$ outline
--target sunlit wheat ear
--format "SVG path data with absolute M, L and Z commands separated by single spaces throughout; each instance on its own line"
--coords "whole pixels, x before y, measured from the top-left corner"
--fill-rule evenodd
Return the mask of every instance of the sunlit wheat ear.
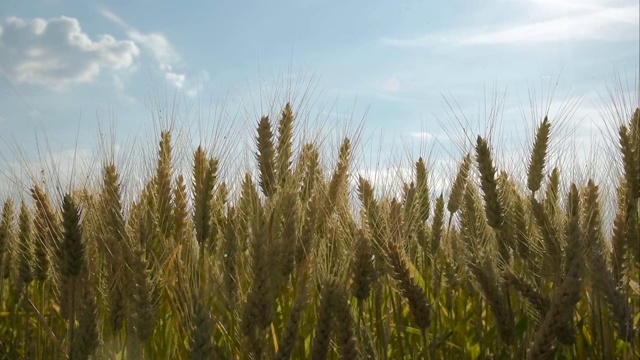
M 442 240 L 444 232 L 444 210 L 445 204 L 443 195 L 442 194 L 437 198 L 436 202 L 432 227 L 431 235 L 432 239 L 430 251 L 431 252 L 431 256 L 435 258 L 437 252 L 440 247 Z
M 528 170 L 527 185 L 532 194 L 536 192 L 540 189 L 544 175 L 544 169 L 546 160 L 550 129 L 550 123 L 546 116 L 538 128 L 529 164 Z
M 252 179 L 251 174 L 246 172 L 241 185 L 241 191 L 240 198 L 238 202 L 237 213 L 238 214 L 237 218 L 238 222 L 237 226 L 238 230 L 238 237 L 241 241 L 241 251 L 245 252 L 250 243 L 245 239 L 249 239 L 251 230 L 251 226 L 257 213 L 258 213 L 261 207 L 260 197 L 257 189 Z
M 18 287 L 23 291 L 33 280 L 33 251 L 32 224 L 31 215 L 29 210 L 24 202 L 21 203 L 19 216 L 18 249 L 18 278 L 20 282 Z
M 98 307 L 96 301 L 96 295 L 91 283 L 85 278 L 81 284 L 82 288 L 78 314 L 78 324 L 77 335 L 74 339 L 75 343 L 73 345 L 74 349 L 73 354 L 78 359 L 88 359 L 93 356 L 97 348 L 100 344 L 100 330 L 98 322 Z
M 273 313 L 273 292 L 271 278 L 270 260 L 267 255 L 269 254 L 268 233 L 268 225 L 266 217 L 263 213 L 255 218 L 252 231 L 252 264 L 253 280 L 244 306 L 242 318 L 242 330 L 244 335 L 251 338 L 256 328 L 259 331 L 266 329 L 272 321 Z
M 309 284 L 308 283 L 310 275 L 309 263 L 306 261 L 301 264 L 298 272 L 299 276 L 297 282 L 295 300 L 280 338 L 278 349 L 275 359 L 282 360 L 287 360 L 291 358 L 294 349 L 298 341 L 298 338 L 300 334 L 300 327 L 304 313 L 303 313 L 308 304 L 309 288 Z
M 162 131 L 159 145 L 157 166 L 154 180 L 155 186 L 155 196 L 157 200 L 158 222 L 161 233 L 166 240 L 171 236 L 173 226 L 172 219 L 172 167 L 171 163 L 172 159 L 171 134 L 169 131 Z
M 447 211 L 451 214 L 457 212 L 460 208 L 466 185 L 467 185 L 467 180 L 472 162 L 471 154 L 467 154 L 464 158 L 459 166 L 458 171 L 451 189 L 451 192 L 447 204 Z
M 517 216 L 518 216 L 515 202 L 520 200 L 515 186 L 507 173 L 503 171 L 498 177 L 498 193 L 502 201 L 504 208 L 504 219 L 502 231 L 499 233 L 501 257 L 504 259 L 510 258 L 510 254 L 503 254 L 506 252 L 510 252 L 512 248 L 516 256 L 519 244 L 518 246 L 518 233 L 526 230 L 526 228 L 518 228 L 516 222 Z
M 325 212 L 328 214 L 332 214 L 340 199 L 345 199 L 348 188 L 348 174 L 351 158 L 351 143 L 349 139 L 345 138 L 340 146 L 338 162 L 330 181 L 327 191 L 327 199 L 325 207 Z
M 355 256 L 355 262 L 353 263 L 352 292 L 353 296 L 360 301 L 366 300 L 370 295 L 373 282 L 375 279 L 375 255 L 369 239 L 368 239 L 364 230 L 360 229 L 358 232 Z
M 321 220 L 322 206 L 321 200 L 324 198 L 316 191 L 309 200 L 306 205 L 306 208 L 304 212 L 304 221 L 303 223 L 299 241 L 296 246 L 295 253 L 295 257 L 296 263 L 299 263 L 310 256 L 314 248 L 316 240 L 316 229 Z
M 211 201 L 213 194 L 213 188 L 208 188 L 207 179 L 209 171 L 209 163 L 206 153 L 202 147 L 199 145 L 194 154 L 194 162 L 192 171 L 193 181 L 193 204 L 194 209 L 193 216 L 193 221 L 197 243 L 202 247 L 208 238 L 210 226 L 210 211 Z
M 336 340 L 339 351 L 343 360 L 360 359 L 360 354 L 355 333 L 354 321 L 349 303 L 349 298 L 347 290 L 340 284 L 334 283 L 333 299 L 334 305 L 334 313 Z
M 577 187 L 572 183 L 569 196 L 569 219 L 567 227 L 567 243 L 566 250 L 567 258 L 566 267 L 567 271 L 562 282 L 554 291 L 550 306 L 536 332 L 533 343 L 527 353 L 527 359 L 548 359 L 553 357 L 556 351 L 555 341 L 560 331 L 568 322 L 572 323 L 573 307 L 580 301 L 582 288 L 582 277 L 584 266 L 584 250 L 583 237 L 580 229 L 579 208 L 579 199 Z
M 394 241 L 388 241 L 386 247 L 386 257 L 390 270 L 390 274 L 396 282 L 400 292 L 407 301 L 415 323 L 422 332 L 426 332 L 431 323 L 431 307 L 424 291 L 418 284 L 411 274 L 403 254 L 398 244 Z
M 390 225 L 391 237 L 397 241 L 402 241 L 403 237 L 403 230 L 402 226 L 404 219 L 403 220 L 402 204 L 394 197 L 390 204 L 388 218 L 388 222 Z
M 108 315 L 108 320 L 111 330 L 114 334 L 118 334 L 122 329 L 125 319 L 127 315 L 125 294 L 124 293 L 122 275 L 118 274 L 118 277 L 109 281 L 108 286 L 108 291 L 107 295 L 109 312 Z
M 495 229 L 500 229 L 503 222 L 503 207 L 498 196 L 496 180 L 495 178 L 496 170 L 494 167 L 491 151 L 487 141 L 478 135 L 476 147 L 476 160 L 478 164 L 478 168 L 480 173 L 481 187 L 483 193 L 483 197 L 485 205 L 485 209 L 488 225 Z
M 296 169 L 297 177 L 302 177 L 302 183 L 300 193 L 301 200 L 303 203 L 310 199 L 315 187 L 321 176 L 321 171 L 319 159 L 319 153 L 317 147 L 312 144 L 305 144 L 302 149 L 300 160 Z
M 212 214 L 211 219 L 211 229 L 208 242 L 208 249 L 213 252 L 215 252 L 220 238 L 224 237 L 225 210 L 227 206 L 229 194 L 229 190 L 225 182 L 219 182 L 215 191 L 213 202 L 211 206 L 211 210 Z
M 334 301 L 333 303 L 334 289 L 332 282 L 337 280 L 325 280 L 322 285 L 320 300 L 311 351 L 311 360 L 322 360 L 327 359 L 329 350 L 333 324 L 332 320 L 335 312 Z
M 505 283 L 513 287 L 529 302 L 539 316 L 544 316 L 550 307 L 550 299 L 542 294 L 534 285 L 527 281 L 521 276 L 516 275 L 513 271 L 506 271 L 504 275 Z
M 281 273 L 285 278 L 290 275 L 293 271 L 295 263 L 295 250 L 298 243 L 299 236 L 300 210 L 299 198 L 297 193 L 290 189 L 285 192 L 282 208 L 283 212 L 283 218 L 282 233 L 280 245 L 280 259 Z
M 2 217 L 0 221 L 0 282 L 4 279 L 8 278 L 10 273 L 11 253 L 11 249 L 14 245 L 15 228 L 14 227 L 15 216 L 14 209 L 14 204 L 12 199 L 7 199 L 3 206 L 2 213 Z M 0 290 L 0 305 L 2 302 L 2 295 Z M 0 284 L 0 289 L 3 287 Z
M 140 247 L 133 249 L 133 254 L 131 266 L 132 286 L 133 284 L 132 295 L 130 293 L 133 326 L 136 337 L 143 342 L 152 336 L 157 322 L 158 293 L 146 256 Z
M 627 253 L 627 246 L 626 242 L 627 238 L 627 221 L 626 223 L 627 217 L 626 211 L 627 207 L 626 202 L 627 201 L 626 194 L 627 189 L 625 180 L 622 178 L 617 190 L 617 204 L 618 204 L 613 224 L 611 239 L 612 250 L 611 259 L 613 269 L 613 273 L 617 286 L 620 287 L 623 285 L 623 277 L 626 270 L 626 266 L 628 258 Z
M 378 245 L 382 245 L 387 239 L 388 230 L 386 220 L 383 216 L 379 205 L 374 195 L 374 189 L 370 182 L 362 177 L 359 177 L 358 192 L 360 200 L 362 203 L 365 214 L 366 220 L 372 236 L 372 240 Z
M 238 270 L 237 265 L 239 252 L 238 245 L 238 236 L 236 227 L 238 222 L 236 208 L 232 206 L 228 210 L 224 231 L 224 238 L 222 250 L 223 252 L 223 259 L 222 263 L 223 267 L 223 283 L 227 306 L 231 310 L 235 303 L 238 286 Z
M 68 300 L 64 301 L 69 306 L 68 315 L 70 331 L 68 337 L 70 346 L 69 353 L 69 358 L 74 358 L 74 335 L 76 306 L 76 288 L 79 276 L 83 269 L 85 252 L 85 247 L 83 239 L 80 210 L 68 193 L 63 198 L 62 212 L 63 222 L 62 221 L 63 229 L 62 254 L 63 263 L 59 265 L 61 272 L 63 288 L 63 294 L 68 294 Z
M 191 238 L 189 234 L 190 227 L 189 218 L 189 211 L 186 184 L 183 176 L 179 175 L 176 180 L 176 185 L 174 191 L 173 222 L 174 220 L 174 237 L 176 242 L 187 247 Z
M 624 169 L 624 174 L 628 190 L 627 192 L 630 200 L 633 199 L 638 199 L 640 196 L 640 185 L 638 161 L 639 154 L 637 153 L 628 129 L 626 125 L 621 125 L 619 132 L 620 150 L 621 150 Z
M 275 192 L 277 184 L 276 185 L 275 163 L 275 151 L 273 143 L 273 135 L 270 122 L 268 116 L 263 116 L 260 120 L 258 124 L 256 142 L 257 147 L 256 158 L 258 164 L 259 174 L 259 183 L 263 193 L 267 197 L 272 196 Z
M 479 285 L 483 295 L 486 300 L 493 315 L 497 330 L 501 340 L 507 344 L 511 344 L 515 341 L 514 334 L 515 323 L 514 319 L 514 315 L 508 304 L 507 299 L 508 295 L 503 290 L 496 274 L 496 270 L 489 256 L 485 255 L 479 255 L 480 257 L 472 260 L 469 264 L 470 269 Z
M 123 286 L 124 278 L 122 264 L 125 264 L 124 250 L 128 245 L 121 195 L 120 180 L 115 165 L 109 164 L 105 166 L 103 173 L 103 188 L 101 196 L 102 206 L 102 210 L 105 214 L 105 222 L 107 237 L 106 243 L 108 248 L 107 259 L 108 278 L 107 284 L 108 320 L 112 333 L 118 333 L 122 328 L 126 312 Z
M 290 103 L 287 103 L 282 112 L 278 125 L 278 138 L 276 152 L 276 163 L 277 169 L 276 173 L 278 180 L 278 186 L 283 187 L 291 175 L 291 164 L 293 140 L 293 132 L 294 114 Z
M 109 235 L 111 237 L 119 244 L 114 247 L 120 247 L 125 238 L 125 222 L 121 195 L 120 180 L 115 165 L 109 164 L 104 168 L 103 179 L 102 204 L 103 208 L 106 213 L 106 218 L 105 220 Z
M 534 218 L 541 233 L 545 248 L 544 252 L 545 260 L 545 267 L 548 272 L 548 275 L 553 275 L 556 282 L 561 274 L 563 254 L 558 232 L 553 225 L 549 217 L 542 204 L 541 205 L 534 197 L 530 198 Z
M 428 174 L 424 160 L 420 157 L 415 165 L 416 177 L 416 194 L 418 206 L 419 219 L 423 223 L 427 221 L 430 215 L 430 200 L 428 180 Z
M 620 144 L 624 167 L 624 177 L 626 185 L 625 195 L 624 210 L 626 214 L 625 218 L 626 240 L 625 242 L 629 249 L 630 254 L 635 257 L 637 264 L 640 264 L 640 234 L 638 228 L 638 199 L 640 196 L 640 167 L 637 160 L 640 159 L 640 126 L 638 118 L 639 111 L 637 109 L 632 122 L 632 130 L 630 135 L 626 126 L 622 125 L 619 132 L 620 138 Z
M 545 192 L 543 203 L 544 207 L 549 214 L 552 219 L 555 219 L 555 223 L 560 227 L 564 227 L 564 215 L 561 211 L 560 204 L 560 172 L 556 166 L 549 176 L 548 182 L 546 187 Z
M 598 187 L 594 184 L 592 180 L 589 180 L 586 191 L 585 198 L 585 218 L 584 222 L 585 226 L 586 252 L 589 261 L 590 267 L 591 280 L 594 288 L 607 302 L 617 324 L 619 335 L 624 341 L 631 342 L 635 335 L 635 330 L 633 324 L 633 316 L 628 306 L 625 296 L 617 289 L 613 275 L 608 267 L 604 254 L 604 237 L 602 230 Z
M 189 359 L 196 360 L 201 360 L 216 359 L 215 354 L 212 336 L 213 335 L 214 323 L 211 314 L 203 305 L 200 300 L 196 298 L 193 305 L 192 326 L 190 344 L 190 350 Z
M 403 218 L 405 221 L 403 228 L 403 233 L 409 236 L 413 236 L 417 227 L 419 219 L 417 209 L 416 189 L 413 182 L 409 184 L 404 184 L 403 189 L 403 199 L 402 203 L 403 209 Z
M 75 278 L 79 276 L 84 262 L 85 246 L 82 238 L 83 234 L 81 225 L 80 210 L 69 194 L 64 196 L 62 209 L 63 221 L 63 238 L 62 247 L 64 263 L 61 267 L 61 272 L 64 277 Z
M 35 280 L 42 282 L 47 278 L 49 270 L 50 260 L 50 254 L 54 257 L 61 257 L 60 248 L 58 242 L 61 234 L 58 214 L 52 205 L 48 194 L 36 183 L 31 191 L 31 195 L 34 201 L 35 208 L 34 225 L 34 249 L 35 253 L 34 276 Z

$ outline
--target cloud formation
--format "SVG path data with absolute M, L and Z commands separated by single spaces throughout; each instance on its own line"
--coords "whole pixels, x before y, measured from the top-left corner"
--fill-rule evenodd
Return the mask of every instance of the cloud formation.
M 177 72 L 175 69 L 183 65 L 183 61 L 181 56 L 166 36 L 159 32 L 144 33 L 135 28 L 111 11 L 105 8 L 100 8 L 100 14 L 104 17 L 125 30 L 130 40 L 147 50 L 157 63 L 160 70 L 164 72 L 166 80 L 180 90 L 184 86 L 186 79 L 186 74 Z
M 47 19 L 37 18 L 29 20 L 16 17 L 10 17 L 0 24 L 0 72 L 11 80 L 20 83 L 46 86 L 51 88 L 60 89 L 70 84 L 91 82 L 104 70 L 130 68 L 140 52 L 133 40 L 118 40 L 110 35 L 100 35 L 94 41 L 82 29 L 78 20 L 68 16 Z
M 581 3 L 573 1 L 562 1 L 551 3 L 546 0 L 530 0 L 535 5 L 528 10 L 546 14 L 545 18 L 519 23 L 512 23 L 495 26 L 429 33 L 422 36 L 411 38 L 384 38 L 380 40 L 383 45 L 398 47 L 428 47 L 445 44 L 453 46 L 503 45 L 523 45 L 566 42 L 584 42 L 588 41 L 615 42 L 638 39 L 639 8 L 638 4 L 620 5 L 590 2 Z M 556 12 L 563 15 L 548 18 L 548 9 L 551 5 L 556 6 Z

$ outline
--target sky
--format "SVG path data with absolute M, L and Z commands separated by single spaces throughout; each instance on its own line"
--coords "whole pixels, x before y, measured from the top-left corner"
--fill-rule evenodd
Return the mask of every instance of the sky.
M 97 164 L 111 147 L 125 163 L 145 144 L 151 158 L 161 129 L 171 124 L 167 117 L 180 120 L 187 143 L 203 142 L 214 154 L 225 146 L 250 146 L 252 128 L 262 114 L 274 114 L 290 99 L 306 124 L 343 134 L 362 126 L 360 139 L 374 150 L 359 168 L 385 177 L 374 157 L 401 149 L 452 166 L 462 157 L 452 136 L 465 124 L 482 136 L 492 115 L 491 104 L 500 104 L 500 126 L 529 136 L 549 106 L 550 120 L 570 124 L 572 138 L 585 137 L 584 146 L 608 127 L 603 110 L 611 109 L 611 92 L 630 101 L 629 109 L 638 105 L 640 10 L 638 0 L 490 0 L 481 2 L 400 0 L 392 1 L 192 1 L 126 1 L 4 0 L 0 2 L 0 170 L 0 190 L 13 192 L 24 179 L 23 169 L 37 177 L 47 162 L 69 167 L 71 163 Z M 444 149 L 444 156 L 428 152 L 437 146 Z M 239 130 L 224 132 L 232 124 L 240 123 Z M 300 131 L 312 139 L 313 131 Z

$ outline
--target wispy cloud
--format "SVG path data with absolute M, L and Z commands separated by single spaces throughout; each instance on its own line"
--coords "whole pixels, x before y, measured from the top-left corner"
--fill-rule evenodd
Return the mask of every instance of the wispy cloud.
M 429 132 L 411 132 L 409 135 L 413 138 L 415 138 L 425 140 L 431 140 L 436 139 L 436 136 L 433 134 Z
M 140 31 L 126 22 L 120 17 L 111 11 L 105 8 L 99 8 L 100 14 L 113 23 L 124 29 L 131 40 L 148 51 L 157 63 L 158 67 L 165 75 L 165 79 L 177 88 L 182 89 L 187 79 L 187 75 L 176 70 L 184 66 L 184 62 L 180 54 L 169 40 L 164 34 L 157 32 L 144 33 Z
M 126 69 L 132 66 L 135 58 L 139 55 L 139 49 L 132 40 L 116 40 L 112 35 L 100 35 L 95 40 L 83 31 L 78 20 L 74 18 L 62 16 L 62 17 L 46 19 L 41 18 L 25 19 L 10 16 L 0 27 L 0 72 L 15 82 L 44 86 L 56 89 L 62 89 L 73 83 L 91 83 L 104 69 Z
M 557 5 L 563 15 L 517 23 L 507 23 L 496 26 L 484 26 L 476 28 L 449 30 L 441 32 L 429 33 L 422 36 L 411 38 L 384 38 L 380 40 L 383 45 L 398 47 L 428 47 L 445 44 L 453 46 L 502 45 L 523 45 L 564 42 L 584 42 L 588 41 L 609 42 L 617 42 L 638 39 L 639 16 L 640 8 L 638 4 L 619 5 L 603 2 L 590 2 L 582 3 L 574 1 L 561 1 Z M 549 0 L 536 0 L 532 1 L 544 15 L 547 7 L 552 5 Z

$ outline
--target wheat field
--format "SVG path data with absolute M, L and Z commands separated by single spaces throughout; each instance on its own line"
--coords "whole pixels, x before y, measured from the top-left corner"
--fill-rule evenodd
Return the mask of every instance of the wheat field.
M 458 159 L 458 171 L 448 179 L 446 193 L 434 192 L 427 160 L 415 159 L 411 179 L 403 181 L 398 197 L 382 193 L 370 179 L 353 175 L 353 141 L 346 136 L 337 149 L 333 166 L 323 166 L 322 153 L 314 142 L 296 144 L 296 111 L 287 103 L 277 118 L 264 116 L 256 123 L 253 148 L 255 170 L 235 179 L 233 184 L 223 182 L 219 158 L 204 150 L 205 144 L 191 151 L 190 172 L 184 175 L 173 168 L 174 145 L 171 130 L 160 131 L 153 173 L 138 194 L 124 198 L 122 185 L 125 181 L 117 163 L 105 161 L 99 173 L 99 186 L 66 188 L 62 197 L 35 180 L 24 198 L 4 199 L 0 229 L 0 359 L 562 359 L 639 359 L 640 351 L 640 108 L 616 126 L 614 164 L 621 164 L 618 183 L 598 183 L 596 178 L 578 182 L 548 162 L 555 125 L 553 118 L 541 118 L 528 145 L 531 150 L 524 173 L 512 173 L 498 168 L 490 138 L 474 135 L 469 152 Z M 616 193 L 614 216 L 605 216 L 603 194 Z

